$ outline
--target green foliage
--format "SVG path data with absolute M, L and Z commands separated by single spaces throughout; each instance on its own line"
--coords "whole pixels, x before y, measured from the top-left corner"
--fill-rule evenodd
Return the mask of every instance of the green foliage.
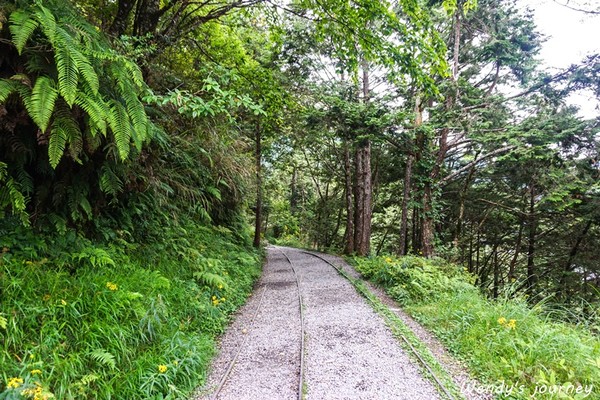
M 443 262 L 410 257 L 395 258 L 380 257 L 368 259 L 354 258 L 358 270 L 366 276 L 383 285 L 391 296 L 407 306 L 407 310 L 436 334 L 452 352 L 467 363 L 483 382 L 497 387 L 503 382 L 509 387 L 517 387 L 511 398 L 529 399 L 541 385 L 559 385 L 565 389 L 570 385 L 592 386 L 596 389 L 600 383 L 600 370 L 597 365 L 600 358 L 600 340 L 583 328 L 550 319 L 546 308 L 541 304 L 531 307 L 522 299 L 500 299 L 496 301 L 486 299 L 472 284 L 473 280 L 469 275 Z
M 470 276 L 458 268 L 440 259 L 430 260 L 415 256 L 406 256 L 400 258 L 390 257 L 366 259 L 355 259 L 358 263 L 358 270 L 367 278 L 388 288 L 392 296 L 403 305 L 426 303 L 435 301 L 447 293 L 458 293 L 464 291 L 477 291 L 472 285 L 472 280 Z
M 69 107 L 76 104 L 86 112 L 93 125 L 89 133 L 93 136 L 99 129 L 104 135 L 106 123 L 111 127 L 121 160 L 128 156 L 131 137 L 138 148 L 149 137 L 148 118 L 138 97 L 145 88 L 139 69 L 135 64 L 113 51 L 101 34 L 84 21 L 74 19 L 76 14 L 66 4 L 59 8 L 53 4 L 49 8 L 38 2 L 27 8 L 16 10 L 10 15 L 10 27 L 13 42 L 20 55 L 25 53 L 32 58 L 29 65 L 36 65 L 38 57 L 43 56 L 42 52 L 27 48 L 29 42 L 33 46 L 47 43 L 53 51 L 57 80 L 53 78 L 54 70 L 39 71 L 30 67 L 29 73 L 36 79 L 30 95 L 25 88 L 18 89 L 31 117 L 41 130 L 45 131 L 55 110 L 54 106 L 59 93 Z M 49 163 L 55 169 L 67 145 L 81 135 L 74 130 L 75 122 L 74 116 L 69 115 L 70 124 L 57 118 L 50 133 Z M 43 36 L 39 38 L 33 35 L 39 27 Z M 5 83 L 3 94 L 11 87 Z M 108 85 L 118 90 L 109 91 Z M 49 74 L 34 77 L 41 72 Z M 100 88 L 100 76 L 103 84 Z M 53 140 L 54 135 L 60 136 Z
M 25 4 L 10 13 L 8 21 L 10 34 L 3 38 L 3 56 L 9 68 L 3 68 L 0 77 L 0 105 L 8 111 L 8 121 L 3 126 L 2 151 L 11 151 L 7 158 L 7 187 L 0 189 L 2 211 L 9 208 L 23 215 L 26 211 L 17 195 L 19 185 L 25 189 L 23 193 L 38 195 L 48 193 L 47 188 L 32 190 L 27 183 L 38 185 L 31 176 L 46 174 L 46 184 L 65 172 L 54 172 L 67 155 L 72 162 L 94 168 L 91 161 L 101 144 L 107 164 L 121 162 L 130 156 L 132 143 L 139 152 L 143 143 L 148 141 L 156 128 L 150 122 L 140 98 L 146 89 L 139 67 L 130 60 L 114 51 L 101 32 L 81 18 L 69 2 L 48 1 Z M 107 185 L 107 179 L 101 187 L 114 196 L 119 185 Z M 90 219 L 91 211 L 80 215 L 76 209 L 71 209 L 77 220 Z M 35 129 L 20 115 L 23 107 L 35 125 Z M 94 180 L 84 179 L 88 195 Z M 47 199 L 34 198 L 37 207 Z M 111 152 L 112 144 L 116 147 L 116 153 Z M 86 207 L 80 200 L 77 205 Z M 23 197 L 26 203 L 31 199 Z
M 3 289 L 0 293 L 0 398 L 9 399 L 39 386 L 46 393 L 62 399 L 152 398 L 185 399 L 202 381 L 215 346 L 214 337 L 222 332 L 230 314 L 245 300 L 259 271 L 257 254 L 238 244 L 228 230 L 203 227 L 187 220 L 183 225 L 165 223 L 152 229 L 160 240 L 137 243 L 122 240 L 94 243 L 69 229 L 64 235 L 46 234 L 42 237 L 28 228 L 18 228 L 5 221 L 0 228 L 0 284 Z M 6 387 L 12 377 L 24 380 L 18 388 Z

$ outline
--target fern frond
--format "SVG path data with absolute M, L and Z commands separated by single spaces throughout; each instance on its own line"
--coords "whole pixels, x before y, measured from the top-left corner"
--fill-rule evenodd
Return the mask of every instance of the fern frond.
M 90 385 L 92 383 L 96 381 L 101 377 L 96 374 L 85 374 L 80 380 L 75 383 L 75 385 L 86 387 Z
M 224 278 L 219 275 L 209 272 L 199 271 L 193 273 L 193 277 L 199 282 L 208 286 L 216 288 L 220 286 L 225 287 L 227 284 L 224 279 Z
M 58 96 L 58 92 L 55 88 L 55 82 L 51 79 L 41 75 L 36 81 L 35 85 L 31 93 L 30 105 L 31 109 L 30 115 L 33 120 L 44 133 L 47 128 L 54 109 L 55 103 Z
M 60 121 L 55 121 L 50 137 L 49 141 L 49 145 L 48 152 L 49 156 L 50 164 L 52 168 L 56 168 L 64 152 L 67 143 L 68 133 L 66 129 L 58 122 Z
M 143 142 L 148 137 L 148 119 L 143 106 L 136 93 L 133 89 L 127 85 L 120 84 L 121 94 L 125 101 L 128 113 L 133 125 L 133 140 L 139 151 Z
M 137 64 L 121 56 L 121 60 L 125 67 L 131 79 L 139 88 L 144 88 L 145 84 L 141 70 Z
M 29 194 L 33 193 L 34 189 L 34 184 L 32 176 L 26 171 L 23 164 L 21 163 L 13 165 L 14 172 L 14 176 L 16 180 L 20 186 L 21 192 L 25 194 Z M 0 176 L 0 180 L 2 179 Z
M 5 102 L 8 97 L 14 92 L 18 89 L 19 84 L 20 83 L 13 80 L 7 79 L 0 79 L 0 103 L 1 103 Z
M 127 111 L 123 105 L 119 102 L 111 99 L 110 104 L 110 110 L 109 125 L 113 133 L 118 152 L 121 159 L 125 160 L 130 152 L 131 126 Z
M 50 164 L 52 168 L 56 168 L 64 153 L 69 138 L 82 135 L 76 122 L 71 116 L 65 115 L 61 115 L 56 117 L 52 125 L 52 129 L 50 135 L 48 152 Z
M 92 351 L 89 354 L 92 359 L 101 364 L 109 367 L 112 369 L 116 369 L 116 360 L 114 355 L 107 351 L 103 349 L 96 349 Z
M 69 151 L 71 158 L 79 164 L 83 164 L 79 157 L 83 150 L 83 140 L 82 133 L 78 126 L 68 130 L 69 135 L 68 139 Z
M 72 56 L 75 62 L 76 67 L 78 71 L 81 76 L 88 84 L 93 93 L 97 94 L 99 90 L 99 78 L 89 60 L 84 54 L 76 50 L 72 50 Z
M 100 175 L 100 187 L 103 192 L 115 196 L 121 192 L 123 187 L 123 183 L 120 178 L 116 175 L 112 169 L 105 165 L 101 168 Z
M 106 137 L 107 125 L 106 121 L 110 112 L 109 108 L 99 95 L 87 93 L 83 91 L 79 91 L 76 96 L 75 103 L 85 111 L 88 115 L 91 123 Z
M 57 28 L 57 37 L 58 39 L 55 48 L 55 60 L 58 72 L 58 86 L 61 94 L 69 106 L 73 105 L 77 93 L 79 77 L 79 71 L 72 53 L 74 46 L 68 33 L 61 28 Z
M 19 54 L 21 54 L 28 40 L 39 25 L 39 23 L 32 14 L 23 10 L 17 10 L 10 14 L 10 24 L 9 28 L 13 38 L 13 42 Z
M 38 3 L 34 13 L 34 14 L 40 24 L 45 36 L 46 36 L 51 42 L 56 35 L 56 19 L 50 10 Z

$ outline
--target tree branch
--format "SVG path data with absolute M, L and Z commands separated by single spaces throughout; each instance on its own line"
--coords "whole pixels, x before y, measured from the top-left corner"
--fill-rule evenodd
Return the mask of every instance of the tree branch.
M 518 146 L 513 145 L 509 145 L 511 146 L 506 146 L 495 150 L 482 156 L 482 157 L 471 162 L 447 176 L 440 180 L 438 184 L 443 185 L 447 184 L 454 178 L 464 172 L 469 170 L 472 167 L 485 160 L 489 158 L 512 150 Z

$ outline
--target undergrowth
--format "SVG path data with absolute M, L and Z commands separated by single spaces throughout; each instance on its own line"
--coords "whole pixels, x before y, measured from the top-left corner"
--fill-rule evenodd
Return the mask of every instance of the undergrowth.
M 408 256 L 400 258 L 384 257 L 354 259 L 358 270 L 367 278 L 385 287 L 388 293 L 416 318 L 435 333 L 455 355 L 466 362 L 474 373 L 486 384 L 486 388 L 501 398 L 527 399 L 532 398 L 600 398 L 600 340 L 585 328 L 551 319 L 547 308 L 542 303 L 532 307 L 523 299 L 505 299 L 491 300 L 483 296 L 473 284 L 473 278 L 464 270 L 440 260 L 428 260 L 418 257 Z
M 13 225 L 4 220 L 0 232 L 0 399 L 43 398 L 72 399 L 169 399 L 184 398 L 202 382 L 215 347 L 214 337 L 223 331 L 229 315 L 245 301 L 259 272 L 259 255 L 225 228 L 207 228 L 191 221 L 172 223 L 159 230 L 156 239 L 135 242 L 127 232 L 116 230 L 113 239 L 94 242 L 72 230 L 62 234 L 51 234 Z

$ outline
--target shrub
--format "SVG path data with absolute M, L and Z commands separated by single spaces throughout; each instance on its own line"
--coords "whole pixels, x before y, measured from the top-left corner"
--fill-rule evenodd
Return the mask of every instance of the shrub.
M 552 399 L 548 393 L 540 394 L 540 390 L 563 389 L 563 398 L 582 398 L 568 388 L 596 390 L 600 387 L 600 340 L 584 328 L 549 318 L 551 312 L 541 304 L 531 307 L 523 298 L 491 300 L 484 297 L 472 284 L 472 277 L 459 269 L 440 260 L 428 260 L 416 257 L 403 257 L 399 259 L 388 257 L 379 257 L 368 259 L 355 258 L 357 268 L 362 274 L 385 287 L 390 295 L 405 306 L 408 311 L 438 336 L 452 352 L 467 363 L 473 372 L 502 396 L 502 388 L 515 388 L 510 397 L 527 399 L 534 395 Z
M 224 329 L 229 314 L 245 300 L 259 271 L 259 255 L 248 248 L 235 244 L 231 233 L 222 229 L 201 227 L 189 222 L 184 226 L 186 237 L 173 227 L 164 229 L 162 242 L 139 244 L 126 242 L 97 244 L 70 231 L 66 235 L 40 236 L 27 228 L 5 229 L 0 236 L 0 318 L 0 399 L 21 398 L 38 393 L 38 398 L 51 394 L 60 399 L 109 398 L 183 398 L 201 383 L 214 350 L 214 337 Z

